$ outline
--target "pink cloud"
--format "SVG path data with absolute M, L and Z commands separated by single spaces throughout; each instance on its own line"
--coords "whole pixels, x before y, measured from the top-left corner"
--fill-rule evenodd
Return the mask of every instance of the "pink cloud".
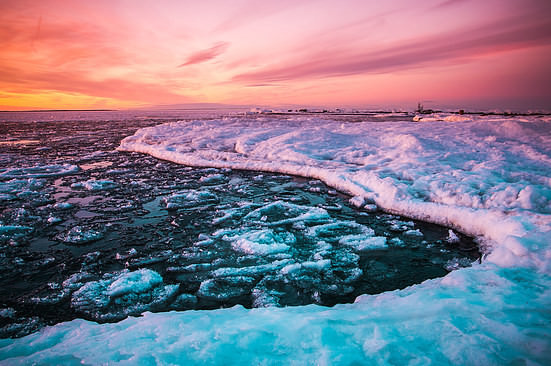
M 215 58 L 221 54 L 225 52 L 229 45 L 229 43 L 225 42 L 219 42 L 212 47 L 207 49 L 196 52 L 190 55 L 184 63 L 177 67 L 182 67 L 205 62 Z
M 259 70 L 242 73 L 233 77 L 231 81 L 242 82 L 248 84 L 265 83 L 298 79 L 318 78 L 369 73 L 384 73 L 451 63 L 458 63 L 487 54 L 535 46 L 551 44 L 551 20 L 545 19 L 539 21 L 532 19 L 509 19 L 466 31 L 458 31 L 417 40 L 403 41 L 388 48 L 363 52 L 355 50 L 341 50 L 337 52 L 328 46 L 325 51 L 311 54 L 306 54 L 300 59 L 296 59 L 283 65 L 273 65 Z

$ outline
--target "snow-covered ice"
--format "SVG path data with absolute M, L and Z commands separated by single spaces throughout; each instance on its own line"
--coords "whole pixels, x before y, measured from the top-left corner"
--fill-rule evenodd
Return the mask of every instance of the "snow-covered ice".
M 115 324 L 98 324 L 80 319 L 50 327 L 20 339 L 0 339 L 0 363 L 57 363 L 68 360 L 85 363 L 238 364 L 464 364 L 483 365 L 522 364 L 544 365 L 551 363 L 551 133 L 550 121 L 534 117 L 470 117 L 464 120 L 440 118 L 421 122 L 350 123 L 316 118 L 231 118 L 173 123 L 142 129 L 121 142 L 120 150 L 146 153 L 159 158 L 193 166 L 278 172 L 319 179 L 334 189 L 350 194 L 358 204 L 372 203 L 385 211 L 452 227 L 449 237 L 452 242 L 456 231 L 475 236 L 487 251 L 482 263 L 466 268 L 461 260 L 445 263 L 454 272 L 407 288 L 375 295 L 360 295 L 353 304 L 343 304 L 328 308 L 312 305 L 298 307 L 245 309 L 239 305 L 229 309 L 144 314 L 138 318 L 129 318 Z M 212 298 L 241 296 L 243 289 L 251 290 L 258 304 L 277 304 L 278 291 L 253 282 L 245 270 L 234 275 L 203 280 L 197 295 Z M 338 258 L 324 258 L 323 251 L 339 242 L 319 242 L 320 251 L 302 263 L 283 263 L 274 278 L 265 278 L 265 284 L 285 277 L 289 281 L 317 280 L 314 275 L 303 277 L 306 272 L 328 277 Z M 258 234 L 269 245 L 287 242 L 270 239 L 270 210 L 279 210 L 281 206 L 250 208 L 242 219 L 260 228 Z M 317 226 L 332 224 L 322 209 L 305 212 L 297 207 L 287 219 L 289 225 L 312 218 L 306 232 Z M 108 288 L 122 276 L 95 281 L 99 289 L 99 310 L 109 296 Z M 374 238 L 370 232 L 347 225 L 341 239 Z M 167 288 L 150 276 L 143 276 L 143 287 L 149 290 Z M 407 221 L 396 221 L 396 231 L 414 233 L 418 229 Z M 346 280 L 335 281 L 336 291 L 348 291 Z M 352 251 L 348 258 L 343 252 L 342 263 L 355 260 Z M 393 238 L 384 245 L 404 245 Z M 369 266 L 384 266 L 374 259 Z M 188 294 L 180 301 L 195 301 Z M 357 276 L 356 270 L 342 275 Z M 219 267 L 213 273 L 224 274 Z
M 103 233 L 102 232 L 91 227 L 75 226 L 61 233 L 56 236 L 57 239 L 65 243 L 72 244 L 85 244 L 99 239 L 103 237 Z
M 263 256 L 276 253 L 285 252 L 290 249 L 289 244 L 295 243 L 295 238 L 292 233 L 286 232 L 277 233 L 269 229 L 264 229 L 260 230 L 247 230 L 242 233 L 234 233 L 237 235 L 232 235 L 233 233 L 224 234 L 224 240 L 231 241 L 231 245 L 234 250 L 242 253 L 259 255 Z
M 116 183 L 112 181 L 108 180 L 101 180 L 91 179 L 83 182 L 73 183 L 70 188 L 83 188 L 92 191 L 107 190 L 112 188 L 116 186 Z
M 189 190 L 187 191 L 174 193 L 169 196 L 164 198 L 163 200 L 167 209 L 188 208 L 214 203 L 218 201 L 218 198 L 212 192 L 206 191 Z
M 141 269 L 133 272 L 125 271 L 119 274 L 106 274 L 101 280 L 87 282 L 71 295 L 71 306 L 78 312 L 83 314 L 87 317 L 96 320 L 120 320 L 132 313 L 136 315 L 149 310 L 154 310 L 158 306 L 172 299 L 176 294 L 179 285 L 163 285 L 163 279 L 157 272 L 147 269 Z
M 277 201 L 261 207 L 251 212 L 244 216 L 244 220 L 251 221 L 258 223 L 263 223 L 274 226 L 299 222 L 312 222 L 325 221 L 329 219 L 327 211 L 322 208 L 303 206 L 281 201 Z M 281 217 L 286 217 L 282 219 Z

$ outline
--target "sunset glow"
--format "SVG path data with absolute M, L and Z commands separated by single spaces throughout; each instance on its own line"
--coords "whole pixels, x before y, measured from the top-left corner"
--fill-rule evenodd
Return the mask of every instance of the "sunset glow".
M 470 105 L 505 108 L 510 104 L 532 108 L 551 108 L 551 2 L 544 0 L 493 0 L 481 2 L 472 0 L 376 1 L 203 1 L 37 1 L 8 1 L 0 2 L 0 110 L 129 108 L 191 103 L 220 103 L 245 105 L 408 106 L 420 101 L 453 106 Z

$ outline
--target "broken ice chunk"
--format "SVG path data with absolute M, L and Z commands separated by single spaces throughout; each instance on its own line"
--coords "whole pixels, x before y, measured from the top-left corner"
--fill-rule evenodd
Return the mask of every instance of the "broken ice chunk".
M 208 191 L 189 190 L 175 193 L 163 198 L 163 202 L 168 210 L 174 209 L 185 208 L 200 207 L 205 205 L 214 203 L 218 202 L 218 197 L 212 193 Z
M 359 196 L 353 196 L 349 201 L 349 203 L 353 206 L 357 208 L 359 208 L 363 206 L 365 202 L 365 200 L 363 197 Z
M 262 230 L 255 230 L 247 231 L 242 234 L 224 238 L 232 241 L 232 248 L 237 251 L 248 254 L 263 255 L 285 252 L 289 250 L 290 248 L 289 244 L 295 243 L 296 239 L 292 233 L 286 231 L 276 232 L 270 229 L 266 229 Z
M 448 236 L 446 239 L 447 242 L 451 244 L 459 243 L 460 241 L 459 237 L 457 235 L 453 230 L 449 229 L 448 232 Z
M 230 277 L 209 279 L 202 282 L 197 293 L 198 296 L 208 299 L 217 300 L 225 300 L 245 295 L 249 293 L 255 281 L 254 278 L 246 276 L 234 276 Z
M 60 233 L 56 235 L 56 239 L 69 244 L 76 244 L 78 245 L 85 244 L 101 239 L 104 235 L 102 232 L 90 227 L 79 226 L 75 226 L 67 231 Z
M 114 182 L 109 180 L 102 180 L 90 179 L 90 180 L 82 182 L 76 183 L 71 184 L 71 188 L 76 189 L 74 188 L 78 189 L 83 188 L 92 191 L 107 190 L 115 188 L 118 185 Z
M 420 237 L 422 237 L 425 235 L 418 229 L 411 229 L 404 232 L 404 235 Z
M 328 221 L 330 217 L 326 210 L 318 207 L 312 207 L 293 204 L 282 201 L 275 201 L 259 208 L 247 214 L 244 218 L 246 220 L 274 226 L 278 225 L 291 224 L 297 222 L 319 222 Z
M 131 314 L 138 314 L 156 309 L 170 301 L 177 292 L 179 285 L 163 285 L 162 277 L 156 272 L 145 268 L 131 272 L 126 270 L 116 274 L 105 274 L 101 280 L 86 283 L 71 295 L 71 307 L 78 312 L 82 313 L 95 320 L 104 321 L 120 320 Z

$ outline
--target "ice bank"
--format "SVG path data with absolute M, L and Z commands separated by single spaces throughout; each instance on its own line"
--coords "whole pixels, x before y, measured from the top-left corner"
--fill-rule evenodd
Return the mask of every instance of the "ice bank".
M 477 237 L 488 252 L 482 263 L 406 289 L 373 296 L 360 296 L 355 303 L 328 308 L 313 306 L 246 310 L 240 307 L 213 311 L 198 311 L 146 314 L 141 318 L 130 318 L 115 324 L 100 325 L 80 320 L 57 325 L 18 340 L 0 340 L 0 362 L 12 364 L 69 362 L 134 364 L 139 363 L 182 364 L 371 364 L 452 364 L 487 365 L 551 363 L 551 128 L 549 121 L 533 117 L 520 119 L 478 117 L 467 121 L 352 123 L 311 118 L 289 119 L 259 117 L 173 123 L 142 129 L 122 141 L 119 150 L 140 152 L 186 165 L 279 172 L 321 179 L 331 186 L 355 197 L 354 202 L 379 206 L 388 211 L 449 226 Z

